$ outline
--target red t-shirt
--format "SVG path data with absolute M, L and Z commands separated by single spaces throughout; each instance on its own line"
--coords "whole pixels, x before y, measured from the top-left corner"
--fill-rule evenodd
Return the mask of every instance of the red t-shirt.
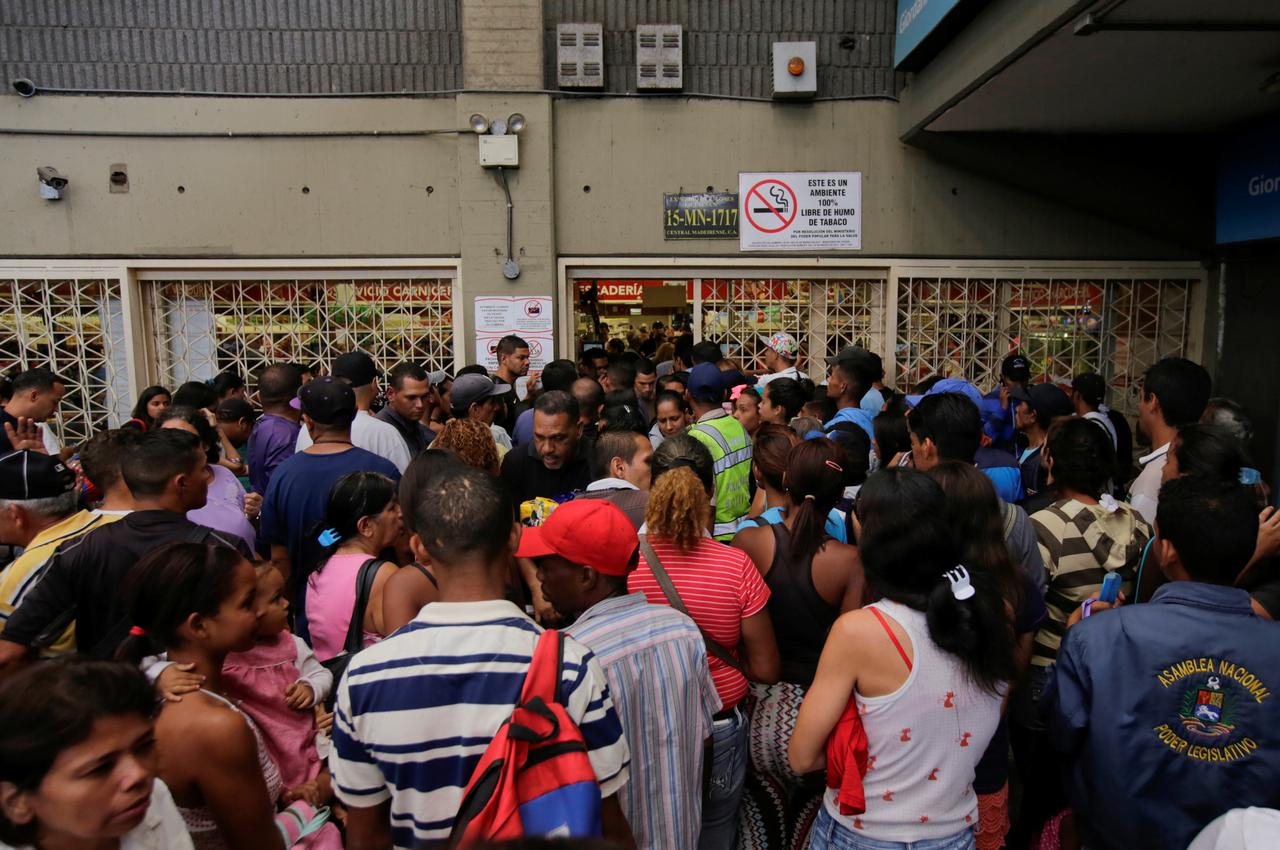
M 761 611 L 770 597 L 770 590 L 746 552 L 704 537 L 692 552 L 679 552 L 671 542 L 650 537 L 650 542 L 694 621 L 735 656 L 741 639 L 741 621 Z M 736 705 L 747 695 L 748 683 L 745 676 L 709 653 L 708 660 L 713 680 L 725 710 Z M 628 580 L 629 591 L 644 593 L 650 604 L 669 604 L 642 553 L 638 567 Z

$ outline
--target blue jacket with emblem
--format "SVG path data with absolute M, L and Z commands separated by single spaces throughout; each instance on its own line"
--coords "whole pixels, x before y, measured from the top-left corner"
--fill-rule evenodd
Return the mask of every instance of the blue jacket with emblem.
M 1043 703 L 1054 745 L 1065 757 L 1065 784 L 1088 848 L 1135 850 L 1186 847 L 1206 824 L 1234 807 L 1280 807 L 1280 699 L 1273 690 L 1280 687 L 1280 624 L 1256 617 L 1244 590 L 1192 582 L 1176 582 L 1160 587 L 1150 602 L 1099 613 L 1069 629 L 1051 669 Z

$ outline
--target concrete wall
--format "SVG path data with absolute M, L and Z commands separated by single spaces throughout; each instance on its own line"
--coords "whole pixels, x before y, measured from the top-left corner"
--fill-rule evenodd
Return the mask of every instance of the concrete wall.
M 829 102 L 795 105 L 673 99 L 631 100 L 556 101 L 555 105 L 556 225 L 559 253 L 573 255 L 644 254 L 737 254 L 737 241 L 663 242 L 662 199 L 663 192 L 718 190 L 736 191 L 739 171 L 859 170 L 863 175 L 863 250 L 847 255 L 955 258 L 1182 259 L 1194 256 L 1183 248 L 1066 208 L 939 161 L 898 141 L 896 105 L 890 102 Z
M 563 101 L 532 95 L 464 95 L 456 99 L 272 100 L 41 97 L 0 99 L 0 127 L 146 132 L 317 132 L 464 128 L 472 111 L 495 117 L 521 111 L 530 121 L 520 140 L 522 167 L 511 174 L 517 248 L 528 258 L 519 286 L 549 292 L 555 254 L 737 254 L 736 241 L 663 242 L 662 192 L 736 189 L 739 170 L 862 170 L 865 256 L 968 258 L 1176 259 L 1191 256 L 1182 249 L 950 166 L 897 141 L 895 106 L 885 102 L 832 102 L 798 105 L 676 99 Z M 510 286 L 497 277 L 505 247 L 505 202 L 494 174 L 478 168 L 475 136 L 463 134 L 402 138 L 339 138 L 211 139 L 6 136 L 0 166 L 0 256 L 463 256 L 480 283 Z M 39 198 L 35 167 L 55 165 L 72 181 L 64 201 L 51 202 Z M 130 193 L 108 193 L 109 165 L 129 164 Z
M 456 255 L 459 251 L 458 182 L 461 151 L 468 151 L 474 164 L 474 137 L 469 134 L 404 138 L 212 139 L 3 136 L 0 176 L 0 256 L 154 255 L 168 256 Z M 139 132 L 313 132 L 440 129 L 458 126 L 454 100 L 262 100 L 166 98 L 104 98 L 39 96 L 29 100 L 0 96 L 0 127 Z M 53 203 L 39 198 L 35 168 L 52 165 L 71 180 L 65 199 Z M 110 195 L 108 179 L 112 163 L 128 164 L 130 193 Z

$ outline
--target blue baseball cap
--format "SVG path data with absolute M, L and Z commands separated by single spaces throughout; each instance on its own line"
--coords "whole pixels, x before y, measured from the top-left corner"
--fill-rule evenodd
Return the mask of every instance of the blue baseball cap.
M 725 390 L 725 384 L 722 371 L 715 364 L 703 363 L 693 367 L 690 371 L 687 389 L 691 397 L 701 400 L 722 402 Z
M 981 411 L 983 407 L 983 399 L 981 393 L 970 382 L 956 378 L 949 378 L 939 381 L 923 395 L 906 395 L 906 402 L 914 408 L 927 395 L 934 395 L 946 393 L 957 393 L 967 396 Z

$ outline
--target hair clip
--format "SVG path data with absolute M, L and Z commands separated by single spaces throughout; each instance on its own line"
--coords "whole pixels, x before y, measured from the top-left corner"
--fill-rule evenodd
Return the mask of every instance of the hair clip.
M 130 628 L 128 633 L 132 636 L 139 637 L 146 636 L 147 632 L 144 628 L 136 625 L 135 625 Z
M 969 573 L 963 565 L 957 565 L 955 569 L 947 571 L 943 576 L 948 580 L 952 594 L 958 600 L 965 600 L 974 596 L 976 592 L 972 586 Z
M 1246 486 L 1252 486 L 1258 484 L 1261 479 L 1259 471 L 1255 469 L 1246 467 L 1241 467 L 1239 474 L 1239 483 Z
M 1119 508 L 1119 504 L 1117 501 L 1111 494 L 1107 493 L 1102 495 L 1099 499 L 1099 504 L 1105 509 L 1108 514 L 1113 514 L 1117 512 Z
M 839 473 L 843 473 L 844 471 L 842 467 L 839 464 L 832 460 L 829 459 L 824 461 L 824 464 L 829 468 Z
M 323 546 L 331 546 L 339 542 L 341 538 L 336 529 L 330 528 L 322 532 L 318 538 L 318 542 Z

